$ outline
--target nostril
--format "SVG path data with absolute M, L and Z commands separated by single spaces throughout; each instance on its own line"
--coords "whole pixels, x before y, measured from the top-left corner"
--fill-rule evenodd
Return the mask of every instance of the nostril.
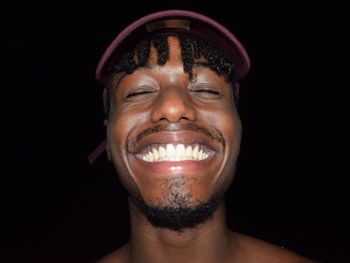
M 162 120 L 166 120 L 170 122 L 177 122 L 182 119 L 193 121 L 196 119 L 196 110 L 190 98 L 188 98 L 184 92 L 174 91 L 168 91 L 159 96 L 152 106 L 152 118 L 153 122 L 157 122 Z
M 170 108 L 170 107 L 165 111 L 163 111 L 159 109 L 158 110 L 154 110 L 152 114 L 152 118 L 153 122 L 167 121 L 173 123 L 178 122 L 181 120 L 193 121 L 196 119 L 196 115 L 194 111 L 192 110 L 180 110 L 177 108 Z

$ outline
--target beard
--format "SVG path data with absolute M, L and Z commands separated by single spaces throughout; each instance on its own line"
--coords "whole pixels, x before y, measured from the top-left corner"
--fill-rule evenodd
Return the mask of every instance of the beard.
M 223 198 L 220 194 L 216 193 L 207 201 L 198 203 L 193 206 L 189 206 L 187 201 L 191 198 L 188 196 L 175 195 L 171 196 L 171 200 L 172 205 L 162 206 L 161 205 L 147 204 L 143 198 L 131 198 L 132 201 L 146 217 L 149 222 L 155 227 L 165 228 L 179 232 L 189 229 L 194 228 L 210 219 L 215 211 L 217 210 Z

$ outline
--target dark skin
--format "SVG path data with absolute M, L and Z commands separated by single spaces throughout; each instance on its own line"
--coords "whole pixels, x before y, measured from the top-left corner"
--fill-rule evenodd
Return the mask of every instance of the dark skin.
M 163 67 L 156 64 L 157 55 L 155 49 L 151 49 L 150 67 L 138 69 L 130 75 L 116 74 L 112 77 L 112 84 L 116 87 L 114 97 L 115 101 L 107 125 L 108 149 L 110 157 L 118 172 L 121 181 L 131 197 L 143 198 L 147 204 L 160 206 L 177 207 L 183 205 L 194 207 L 199 203 L 207 201 L 214 193 L 224 194 L 233 179 L 241 138 L 241 122 L 234 101 L 230 85 L 224 78 L 206 67 L 194 66 L 192 81 L 183 70 L 180 47 L 177 38 L 172 36 L 168 38 L 170 50 L 170 58 Z M 203 223 L 196 226 L 178 231 L 152 225 L 129 197 L 131 224 L 131 238 L 127 244 L 99 261 L 101 263 L 121 262 L 125 263 L 190 262 L 194 263 L 219 262 L 270 262 L 301 262 L 314 262 L 289 251 L 256 239 L 229 230 L 226 221 L 224 199 L 220 200 L 220 204 L 211 217 Z M 199 143 L 210 149 L 210 154 L 197 160 L 175 161 L 158 161 L 141 159 L 144 148 L 160 144 L 182 144 L 189 145 Z M 194 131 L 187 129 L 189 122 L 210 131 L 220 139 L 214 139 L 199 130 Z M 135 142 L 134 138 L 141 132 L 158 125 L 160 131 L 144 136 Z M 173 196 L 180 196 L 182 204 Z

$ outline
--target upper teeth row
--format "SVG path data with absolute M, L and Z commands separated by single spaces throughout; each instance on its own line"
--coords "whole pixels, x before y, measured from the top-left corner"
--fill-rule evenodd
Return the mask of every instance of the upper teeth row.
M 152 147 L 151 150 L 144 154 L 142 154 L 142 159 L 149 162 L 164 161 L 172 161 L 193 160 L 202 160 L 208 158 L 208 153 L 204 152 L 198 144 L 193 146 L 189 145 L 186 148 L 184 144 L 177 144 L 176 146 L 173 144 L 167 144 L 166 147 L 160 146 L 158 148 Z

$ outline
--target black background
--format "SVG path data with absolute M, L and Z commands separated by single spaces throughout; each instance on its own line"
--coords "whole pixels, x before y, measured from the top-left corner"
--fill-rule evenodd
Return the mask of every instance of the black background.
M 323 262 L 350 262 L 350 257 L 346 254 L 349 244 L 347 211 L 349 207 L 346 181 L 350 171 L 345 168 L 348 154 L 346 125 L 348 121 L 346 91 L 348 87 L 346 76 L 348 61 L 345 57 L 345 38 L 349 31 L 345 22 L 345 8 L 333 2 L 312 4 L 282 1 L 258 3 L 243 1 L 217 1 L 102 1 L 75 3 L 27 1 L 15 2 L 2 8 L 3 20 L 2 41 L 5 45 L 3 57 L 2 106 L 3 153 L 1 179 L 1 206 L 3 249 L 13 259 L 1 262 L 92 262 L 126 242 L 129 234 L 126 195 L 104 154 L 92 167 L 87 163 L 87 156 L 104 137 L 103 114 L 101 88 L 94 79 L 95 68 L 102 53 L 118 32 L 134 20 L 150 12 L 170 8 L 189 9 L 212 17 L 233 31 L 247 49 L 252 61 L 251 73 L 241 84 L 240 110 L 244 134 L 236 178 L 227 195 L 228 219 L 233 229 L 282 246 Z

